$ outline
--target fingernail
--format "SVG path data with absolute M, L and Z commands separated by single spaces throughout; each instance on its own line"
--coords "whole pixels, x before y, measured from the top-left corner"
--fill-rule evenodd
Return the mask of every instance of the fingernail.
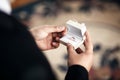
M 61 30 L 65 29 L 65 27 L 63 26 L 59 26 L 58 29 Z
M 69 46 L 72 44 L 68 43 L 66 44 Z

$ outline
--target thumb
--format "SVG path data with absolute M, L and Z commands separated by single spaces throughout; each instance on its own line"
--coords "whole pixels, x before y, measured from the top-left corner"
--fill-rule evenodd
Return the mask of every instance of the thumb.
M 49 33 L 54 32 L 61 32 L 65 30 L 65 26 L 53 26 L 51 27 L 46 27 L 47 30 L 45 30 Z
M 75 50 L 73 46 L 69 43 L 67 45 L 67 50 L 69 55 L 75 53 Z

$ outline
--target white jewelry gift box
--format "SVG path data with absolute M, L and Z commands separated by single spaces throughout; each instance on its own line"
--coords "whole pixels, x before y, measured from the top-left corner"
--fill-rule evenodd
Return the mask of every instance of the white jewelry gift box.
M 60 39 L 60 40 L 63 44 L 70 43 L 72 46 L 73 44 L 73 46 L 76 50 L 82 43 L 83 45 L 83 43 L 85 39 L 85 35 L 84 35 L 86 31 L 86 27 L 84 23 L 81 23 L 81 24 L 75 21 L 69 20 L 66 22 L 67 30 L 67 34 Z

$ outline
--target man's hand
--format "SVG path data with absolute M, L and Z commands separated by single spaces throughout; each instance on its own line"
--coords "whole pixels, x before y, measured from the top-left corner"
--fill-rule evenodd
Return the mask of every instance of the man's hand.
M 88 32 L 86 32 L 85 36 L 86 34 L 86 39 L 84 43 L 85 49 L 84 53 L 80 48 L 79 48 L 75 50 L 71 44 L 69 44 L 67 45 L 68 55 L 68 66 L 76 65 L 80 65 L 86 68 L 87 71 L 89 71 L 93 63 L 93 47 L 90 36 Z
M 53 49 L 58 47 L 60 43 L 59 40 L 66 32 L 66 27 L 54 26 L 45 26 L 41 27 L 37 27 L 30 30 L 30 31 L 35 39 L 36 42 L 38 46 L 41 50 L 48 50 Z

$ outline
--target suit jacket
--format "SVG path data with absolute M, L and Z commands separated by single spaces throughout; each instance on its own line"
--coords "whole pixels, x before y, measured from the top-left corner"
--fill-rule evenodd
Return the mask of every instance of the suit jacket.
M 0 80 L 55 80 L 57 79 L 51 68 L 51 67 L 48 62 L 46 58 L 39 48 L 37 46 L 32 36 L 25 25 L 24 25 L 18 21 L 13 17 L 5 14 L 6 13 L 0 12 L 0 60 L 1 65 L 0 70 L 1 75 L 0 76 L 1 79 Z M 83 67 L 79 65 L 74 65 L 70 67 L 69 68 L 67 74 L 65 78 L 67 80 L 88 80 L 88 74 L 87 70 Z

